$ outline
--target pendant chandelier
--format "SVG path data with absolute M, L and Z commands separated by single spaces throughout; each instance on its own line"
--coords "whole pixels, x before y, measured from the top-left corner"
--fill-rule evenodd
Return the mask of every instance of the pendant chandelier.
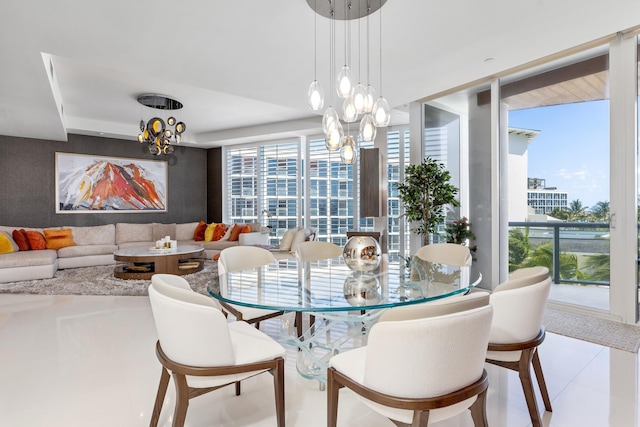
M 347 163 L 354 163 L 357 157 L 357 139 L 349 134 L 349 124 L 361 120 L 357 127 L 361 141 L 374 141 L 377 132 L 375 128 L 388 126 L 390 119 L 390 107 L 388 102 L 382 95 L 375 99 L 375 92 L 370 79 L 370 46 L 369 15 L 381 9 L 387 0 L 306 0 L 315 13 L 314 20 L 314 79 L 308 88 L 307 99 L 309 107 L 314 111 L 321 111 L 325 104 L 325 93 L 317 78 L 317 14 L 329 18 L 330 27 L 329 52 L 329 79 L 328 106 L 324 112 L 322 122 L 326 148 L 331 151 L 340 151 L 342 162 Z M 342 20 L 344 25 L 344 62 L 337 74 L 335 70 L 335 59 L 336 55 L 335 42 L 335 20 Z M 350 65 L 351 53 L 351 21 L 358 19 L 358 84 L 354 83 L 353 71 Z M 359 78 L 362 73 L 360 51 L 361 18 L 366 18 L 366 45 L 364 49 L 366 53 L 366 87 Z M 380 89 L 382 92 L 382 17 L 380 11 Z M 332 105 L 336 95 L 341 115 Z M 345 134 L 340 118 L 347 124 L 347 134 Z
M 139 124 L 140 132 L 137 138 L 139 143 L 147 143 L 150 154 L 157 155 L 171 155 L 174 151 L 174 146 L 170 143 L 180 144 L 183 132 L 187 129 L 183 121 L 178 122 L 172 114 L 165 120 L 157 115 L 146 122 L 142 119 Z M 142 105 L 150 108 L 164 110 L 177 110 L 182 108 L 183 104 L 176 100 L 163 95 L 151 94 L 144 94 L 137 97 L 137 101 Z

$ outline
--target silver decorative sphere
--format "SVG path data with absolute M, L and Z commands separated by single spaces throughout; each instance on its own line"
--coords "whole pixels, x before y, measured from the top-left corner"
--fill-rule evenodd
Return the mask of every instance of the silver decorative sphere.
M 372 237 L 366 236 L 354 236 L 349 239 L 345 245 L 343 251 L 343 258 L 347 266 L 352 270 L 362 272 L 372 271 L 379 266 L 381 257 L 381 251 L 377 240 Z
M 382 299 L 380 292 L 380 285 L 376 276 L 370 273 L 363 273 L 355 272 L 345 279 L 343 291 L 346 300 L 353 306 L 365 306 L 379 303 Z

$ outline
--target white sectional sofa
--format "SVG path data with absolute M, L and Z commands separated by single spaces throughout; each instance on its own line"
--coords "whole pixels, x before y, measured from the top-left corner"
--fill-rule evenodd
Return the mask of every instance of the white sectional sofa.
M 122 223 L 81 227 L 72 226 L 66 227 L 51 227 L 51 229 L 70 229 L 75 246 L 69 246 L 56 250 L 47 249 L 41 250 L 18 251 L 0 255 L 0 283 L 49 278 L 53 277 L 58 269 L 62 269 L 115 264 L 113 252 L 119 248 L 134 247 L 151 247 L 155 245 L 155 241 L 167 235 L 178 241 L 178 245 L 190 244 L 202 246 L 209 258 L 227 247 L 241 245 L 268 245 L 269 238 L 268 233 L 263 233 L 260 225 L 252 225 L 252 232 L 239 234 L 237 241 L 216 241 L 206 242 L 193 240 L 194 232 L 198 222 L 177 224 L 168 224 L 148 223 L 144 224 Z M 0 230 L 11 236 L 14 229 L 22 229 L 43 232 L 44 229 L 0 226 Z

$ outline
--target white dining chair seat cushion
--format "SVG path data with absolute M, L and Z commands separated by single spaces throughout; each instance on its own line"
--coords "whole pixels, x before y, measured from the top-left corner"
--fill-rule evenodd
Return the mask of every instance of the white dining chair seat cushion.
M 489 342 L 493 344 L 500 344 L 526 342 L 535 338 L 540 332 L 540 327 L 552 280 L 548 277 L 544 281 L 531 285 L 492 293 L 490 297 L 491 304 L 495 309 Z M 487 359 L 502 361 L 516 361 L 520 359 L 521 351 L 488 351 Z
M 380 322 L 373 326 L 369 334 L 367 346 L 336 355 L 330 359 L 329 365 L 345 375 L 376 391 L 397 397 L 416 398 L 434 397 L 451 393 L 477 381 L 482 376 L 492 314 L 492 306 L 486 305 L 479 308 L 437 317 L 413 320 Z M 413 418 L 413 411 L 382 406 L 359 396 L 366 404 L 389 418 L 410 424 Z M 429 418 L 430 422 L 451 417 L 467 409 L 475 400 L 475 396 L 448 407 L 431 410 Z M 452 328 L 456 330 L 455 334 L 451 333 Z
M 235 356 L 235 364 L 239 365 L 267 360 L 271 360 L 277 357 L 284 357 L 286 352 L 285 348 L 255 327 L 243 321 L 228 323 L 231 342 Z M 260 370 L 251 372 L 224 376 L 206 377 L 186 376 L 188 385 L 195 388 L 202 388 L 211 387 L 228 383 L 234 381 L 239 381 L 265 371 Z

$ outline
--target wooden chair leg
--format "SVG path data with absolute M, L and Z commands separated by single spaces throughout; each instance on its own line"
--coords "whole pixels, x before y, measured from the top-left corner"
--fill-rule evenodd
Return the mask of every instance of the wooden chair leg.
M 477 396 L 476 400 L 469 409 L 471 413 L 472 418 L 475 427 L 488 427 L 488 421 L 486 415 L 486 398 L 487 390 L 485 390 Z
M 540 427 L 542 426 L 534 389 L 531 377 L 530 368 L 532 363 L 533 353 L 533 349 L 522 350 L 521 358 L 518 363 L 518 370 L 526 401 L 532 422 L 533 427 Z
M 552 408 L 546 384 L 540 362 L 537 347 L 533 357 L 532 362 L 534 370 L 538 383 L 546 411 L 552 412 Z
M 335 371 L 332 367 L 327 370 L 327 427 L 336 427 L 337 423 L 338 402 L 339 390 L 342 386 L 336 381 L 333 375 Z
M 414 415 L 413 420 L 411 427 L 427 427 L 428 425 L 428 421 L 430 412 L 427 410 L 423 411 L 414 411 Z
M 172 427 L 183 427 L 185 422 L 187 410 L 189 405 L 189 388 L 187 384 L 185 375 L 176 374 L 174 371 L 173 377 L 176 388 L 176 402 Z
M 302 312 L 296 311 L 295 316 L 294 324 L 296 328 L 297 337 L 302 339 L 303 333 L 303 325 Z
M 155 402 L 150 423 L 150 427 L 156 427 L 158 424 L 161 411 L 166 393 L 168 386 L 170 376 L 167 370 L 163 366 Z
M 285 359 L 281 358 L 277 360 L 276 366 L 273 371 L 274 381 L 274 390 L 276 403 L 276 407 L 277 427 L 285 427 L 285 403 L 284 380 L 284 360 Z
M 242 382 L 239 381 L 235 382 L 235 392 L 236 396 L 239 396 L 241 393 L 241 383 Z

